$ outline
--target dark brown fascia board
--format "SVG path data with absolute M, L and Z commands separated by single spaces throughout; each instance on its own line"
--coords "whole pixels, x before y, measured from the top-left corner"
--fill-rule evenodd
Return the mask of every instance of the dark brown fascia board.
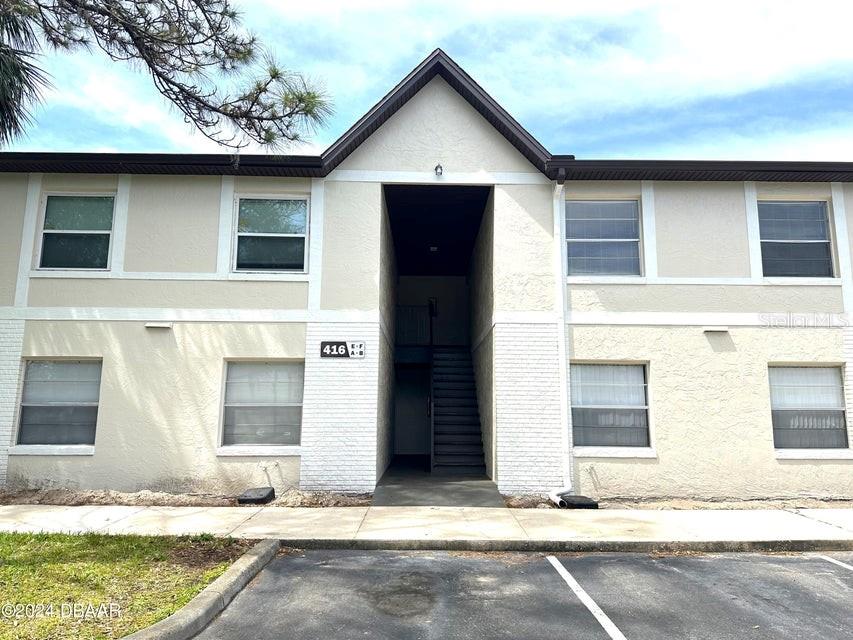
M 119 174 L 218 175 L 253 176 L 288 176 L 323 177 L 322 162 L 319 156 L 295 156 L 216 154 L 157 154 L 135 153 L 64 153 L 42 152 L 0 152 L 0 172 L 87 173 Z
M 569 156 L 553 156 L 548 164 L 547 176 L 556 180 L 560 170 L 565 171 L 565 180 L 648 180 L 671 181 L 729 181 L 804 182 L 853 182 L 853 163 L 847 162 L 738 161 L 645 160 L 579 160 Z
M 521 153 L 539 170 L 544 173 L 551 154 L 483 89 L 454 61 L 442 49 L 436 49 L 322 154 L 325 169 L 328 173 L 336 167 L 366 139 L 433 78 L 438 74 L 450 85 L 510 142 Z

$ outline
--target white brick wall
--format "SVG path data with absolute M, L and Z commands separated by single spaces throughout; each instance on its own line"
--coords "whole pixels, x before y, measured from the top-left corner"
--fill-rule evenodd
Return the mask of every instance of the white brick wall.
M 563 431 L 569 426 L 561 424 L 559 360 L 557 345 L 557 324 L 505 324 L 501 323 L 494 326 L 494 368 L 497 484 L 502 493 L 542 492 L 563 486 Z
M 305 379 L 303 409 L 300 487 L 307 490 L 371 491 L 375 488 L 377 468 L 377 432 L 380 332 L 379 323 L 308 323 L 306 339 Z M 320 358 L 320 342 L 337 340 L 366 342 L 366 352 L 364 359 Z
M 847 327 L 843 329 L 842 342 L 842 356 L 845 364 L 843 375 L 846 416 L 848 438 L 848 442 L 851 448 L 853 448 L 853 425 L 851 425 L 851 416 L 853 416 L 853 328 Z
M 7 473 L 8 457 L 8 450 L 12 440 L 17 401 L 24 328 L 24 322 L 20 320 L 0 320 L 0 487 L 5 486 Z

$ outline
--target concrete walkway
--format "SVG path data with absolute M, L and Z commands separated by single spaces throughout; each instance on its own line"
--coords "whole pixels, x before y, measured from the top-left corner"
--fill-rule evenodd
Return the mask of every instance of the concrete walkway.
M 219 536 L 278 539 L 293 546 L 308 547 L 506 550 L 625 550 L 642 551 L 658 548 L 678 548 L 711 551 L 853 549 L 853 509 L 675 511 L 671 510 L 597 510 L 507 509 L 455 507 L 351 507 L 345 508 L 84 506 L 10 505 L 0 507 L 0 531 L 174 535 L 208 533 Z
M 476 507 L 505 508 L 505 503 L 494 482 L 487 478 L 439 475 L 420 470 L 407 468 L 391 468 L 384 475 L 376 487 L 373 497 L 373 505 L 400 507 L 423 506 Z

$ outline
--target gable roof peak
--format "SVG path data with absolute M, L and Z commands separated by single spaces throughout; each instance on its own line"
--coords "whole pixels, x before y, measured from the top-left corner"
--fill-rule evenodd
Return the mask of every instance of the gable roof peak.
M 333 170 L 364 141 L 438 74 L 540 171 L 546 172 L 551 154 L 480 86 L 441 48 L 436 48 L 372 108 L 322 154 L 323 165 L 329 171 Z

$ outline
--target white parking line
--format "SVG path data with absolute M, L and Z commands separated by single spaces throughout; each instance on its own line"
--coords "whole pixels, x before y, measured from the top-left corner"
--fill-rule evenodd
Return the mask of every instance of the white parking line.
M 548 556 L 547 559 L 580 600 L 594 616 L 602 627 L 608 634 L 612 640 L 627 640 L 623 634 L 574 578 L 554 556 Z
M 823 555 L 817 555 L 814 557 L 820 558 L 827 561 L 847 569 L 853 572 L 853 565 L 848 564 L 833 558 Z

